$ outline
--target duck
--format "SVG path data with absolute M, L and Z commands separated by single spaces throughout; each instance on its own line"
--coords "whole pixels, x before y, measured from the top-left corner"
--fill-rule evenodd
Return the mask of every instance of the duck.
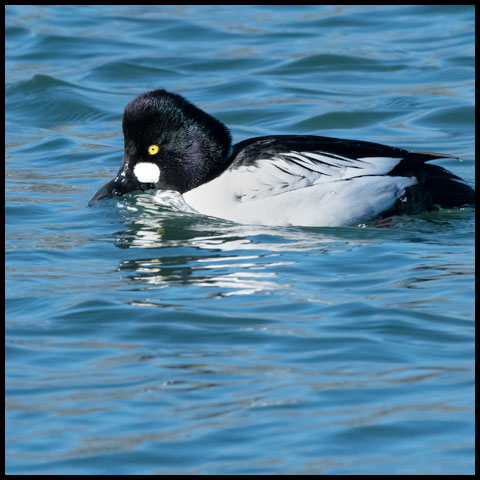
M 396 215 L 412 215 L 441 208 L 458 208 L 475 205 L 475 191 L 467 182 L 441 166 L 427 163 L 432 160 L 452 157 L 451 155 L 411 151 L 367 141 L 342 139 L 313 135 L 273 135 L 250 138 L 233 145 L 230 132 L 224 124 L 178 94 L 158 89 L 140 94 L 125 107 L 122 122 L 124 145 L 123 162 L 116 176 L 97 191 L 88 203 L 91 207 L 101 200 L 137 191 L 178 192 L 189 208 L 197 213 L 245 224 L 280 226 L 351 226 Z

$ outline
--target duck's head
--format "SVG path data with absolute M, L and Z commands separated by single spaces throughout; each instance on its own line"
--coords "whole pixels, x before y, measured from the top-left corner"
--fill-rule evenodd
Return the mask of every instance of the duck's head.
M 120 195 L 137 190 L 157 189 L 162 190 L 172 190 L 184 193 L 212 179 L 225 169 L 231 145 L 231 138 L 228 130 L 222 123 L 189 102 L 179 95 L 162 90 L 154 90 L 140 95 L 127 105 L 124 112 L 122 124 L 124 139 L 124 154 L 123 163 L 115 178 L 103 186 L 89 201 L 90 206 L 102 199 Z

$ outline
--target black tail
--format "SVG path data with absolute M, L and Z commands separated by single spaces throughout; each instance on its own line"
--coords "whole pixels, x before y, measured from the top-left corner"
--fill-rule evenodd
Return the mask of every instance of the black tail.
M 467 205 L 471 206 L 475 205 L 475 191 L 460 178 L 442 167 L 436 165 L 424 164 L 422 168 L 418 169 L 415 174 L 422 189 L 430 195 L 432 205 L 439 206 L 445 208 L 461 207 Z
M 393 207 L 380 215 L 384 218 L 393 215 L 408 215 L 417 214 L 423 211 L 436 210 L 439 208 L 456 208 L 475 205 L 475 191 L 460 178 L 444 168 L 440 166 L 428 164 L 417 164 L 414 169 L 402 169 L 402 171 L 392 171 L 389 175 L 410 176 L 416 177 L 418 182 L 417 184 L 407 188 L 404 195 L 397 200 Z

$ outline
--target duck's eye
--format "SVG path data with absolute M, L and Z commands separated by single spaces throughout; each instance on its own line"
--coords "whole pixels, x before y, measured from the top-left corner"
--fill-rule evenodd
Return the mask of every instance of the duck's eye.
M 150 155 L 154 155 L 159 152 L 159 147 L 156 145 L 150 145 L 148 148 L 148 152 Z

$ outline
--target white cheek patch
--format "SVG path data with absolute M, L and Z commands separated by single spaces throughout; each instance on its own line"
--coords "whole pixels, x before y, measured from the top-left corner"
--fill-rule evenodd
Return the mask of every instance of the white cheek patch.
M 135 165 L 133 169 L 134 174 L 138 181 L 142 183 L 157 183 L 160 178 L 160 169 L 156 164 L 148 162 L 140 162 Z

